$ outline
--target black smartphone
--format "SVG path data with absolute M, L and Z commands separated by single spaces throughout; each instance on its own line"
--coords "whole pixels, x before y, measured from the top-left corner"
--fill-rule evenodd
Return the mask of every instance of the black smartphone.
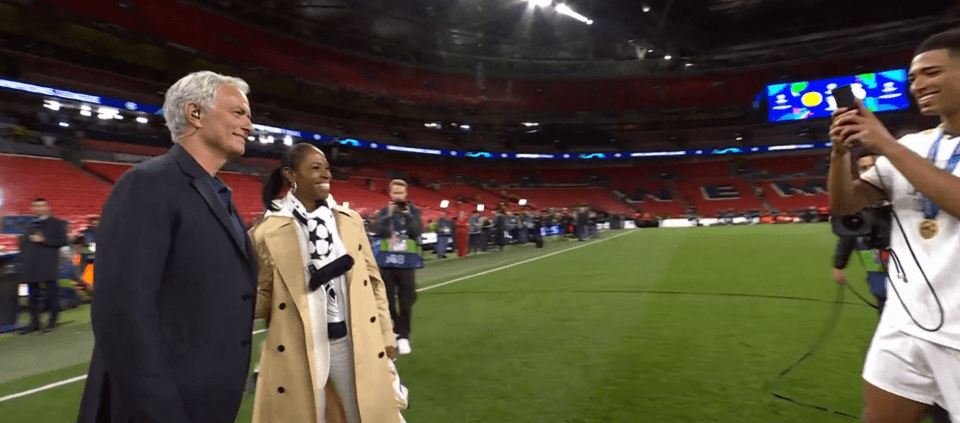
M 858 108 L 855 95 L 854 94 L 851 85 L 844 85 L 846 86 L 841 86 L 832 90 L 832 94 L 836 102 L 838 108 L 845 108 L 855 110 Z

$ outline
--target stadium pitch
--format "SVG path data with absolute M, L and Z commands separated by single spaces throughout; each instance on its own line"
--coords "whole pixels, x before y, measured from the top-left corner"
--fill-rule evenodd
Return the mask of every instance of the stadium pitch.
M 592 242 L 551 241 L 542 250 L 524 246 L 499 252 L 429 263 L 419 276 L 421 291 L 414 314 L 413 354 L 397 359 L 398 368 L 411 396 L 411 408 L 403 413 L 409 422 L 755 422 L 845 422 L 853 419 L 774 398 L 768 383 L 812 345 L 833 315 L 838 288 L 829 275 L 835 238 L 825 224 L 610 231 Z M 48 335 L 0 337 L 0 389 L 0 414 L 5 422 L 75 422 L 83 383 L 70 380 L 85 373 L 92 343 L 86 307 L 63 317 L 73 322 Z M 844 298 L 835 330 L 816 353 L 783 378 L 777 389 L 781 394 L 831 410 L 858 416 L 862 404 L 860 370 L 877 319 L 876 312 L 849 294 Z M 862 270 L 852 263 L 849 276 L 854 288 L 866 293 Z M 249 422 L 253 395 L 246 395 L 238 422 Z

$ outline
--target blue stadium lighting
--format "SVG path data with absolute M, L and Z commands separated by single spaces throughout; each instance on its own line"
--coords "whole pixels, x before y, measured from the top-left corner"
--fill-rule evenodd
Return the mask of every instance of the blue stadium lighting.
M 106 97 L 74 92 L 68 90 L 31 84 L 12 80 L 0 78 L 0 88 L 44 96 L 86 103 L 138 111 L 153 114 L 162 114 L 162 110 L 159 107 Z
M 604 152 L 587 152 L 574 155 L 568 154 L 553 154 L 498 152 L 478 152 L 423 148 L 374 143 L 356 139 L 338 137 L 305 131 L 282 128 L 254 123 L 253 127 L 259 134 L 258 141 L 265 144 L 272 144 L 274 139 L 282 139 L 286 144 L 294 138 L 308 139 L 327 144 L 337 144 L 360 148 L 388 151 L 402 153 L 475 158 L 482 159 L 535 160 L 597 160 L 680 157 L 702 155 L 754 154 L 783 151 L 795 151 L 825 149 L 829 148 L 828 142 L 752 147 L 749 151 L 736 147 L 715 150 L 707 152 L 700 150 L 649 151 L 627 152 L 612 154 Z M 0 79 L 0 89 L 5 89 L 84 103 L 80 107 L 80 113 L 85 116 L 90 116 L 94 111 L 90 105 L 100 105 L 96 111 L 101 119 L 117 119 L 119 110 L 130 110 L 145 113 L 162 115 L 162 109 L 158 106 L 81 93 L 5 79 Z M 890 71 L 877 73 L 876 85 L 880 91 L 886 90 L 885 100 L 897 100 L 901 98 L 896 90 L 896 85 L 889 84 L 890 80 L 900 78 L 900 71 Z M 541 126 L 536 122 L 525 122 L 520 124 L 530 129 Z M 865 74 L 856 77 L 869 82 L 872 74 Z M 52 105 L 53 99 L 46 103 Z

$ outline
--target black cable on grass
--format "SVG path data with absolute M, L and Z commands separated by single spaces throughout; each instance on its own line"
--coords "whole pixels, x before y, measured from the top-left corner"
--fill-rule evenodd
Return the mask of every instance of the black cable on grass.
M 838 286 L 835 300 L 831 312 L 823 329 L 811 347 L 795 361 L 783 370 L 775 377 L 768 382 L 767 387 L 769 392 L 776 398 L 790 402 L 803 407 L 816 409 L 822 411 L 850 418 L 859 420 L 860 416 L 854 415 L 830 408 L 794 398 L 778 392 L 776 388 L 790 372 L 819 350 L 822 345 L 832 334 L 838 326 L 842 310 L 844 304 L 850 304 L 843 301 L 846 290 L 843 286 Z
M 834 300 L 828 300 L 804 297 L 733 293 L 705 293 L 670 291 L 638 290 L 597 290 L 537 291 L 533 290 L 521 291 L 487 291 L 425 292 L 420 295 L 467 295 L 480 294 L 503 295 L 528 294 L 557 294 L 566 293 L 589 294 L 651 294 L 732 297 L 805 301 L 832 304 L 831 312 L 820 334 L 815 340 L 812 346 L 805 351 L 802 355 L 767 383 L 767 388 L 770 394 L 777 398 L 803 407 L 810 408 L 853 419 L 859 420 L 860 416 L 847 413 L 824 406 L 791 397 L 777 391 L 778 386 L 790 372 L 817 352 L 825 341 L 831 336 L 839 324 L 841 313 L 844 305 L 853 305 L 877 308 L 877 306 L 871 303 L 858 293 L 850 284 L 837 284 L 837 292 Z M 847 290 L 851 291 L 859 298 L 860 302 L 845 302 L 845 294 Z

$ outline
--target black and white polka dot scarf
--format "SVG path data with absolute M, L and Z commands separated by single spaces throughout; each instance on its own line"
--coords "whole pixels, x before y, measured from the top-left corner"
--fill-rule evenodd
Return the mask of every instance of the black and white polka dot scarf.
M 311 293 L 321 288 L 326 292 L 327 302 L 327 320 L 331 339 L 346 337 L 345 308 L 341 306 L 341 301 L 345 301 L 337 291 L 343 292 L 345 274 L 352 268 L 355 260 L 347 253 L 338 232 L 333 212 L 331 199 L 321 203 L 314 212 L 308 213 L 303 205 L 292 195 L 286 195 L 284 207 L 288 209 L 307 234 L 307 241 L 309 257 L 307 265 L 310 277 L 307 285 Z

